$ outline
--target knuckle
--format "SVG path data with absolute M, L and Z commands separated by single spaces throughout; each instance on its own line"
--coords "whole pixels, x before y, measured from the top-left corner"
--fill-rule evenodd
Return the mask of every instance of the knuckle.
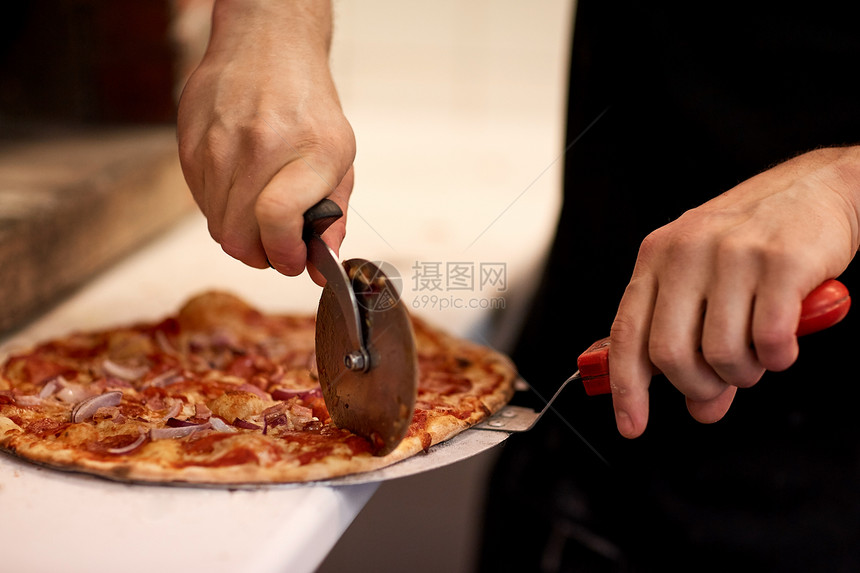
M 740 388 L 750 388 L 754 386 L 759 382 L 764 371 L 762 368 L 757 370 L 751 370 L 739 373 L 735 373 L 734 375 L 724 378 L 727 384 Z
M 215 242 L 221 244 L 222 242 L 222 226 L 219 221 L 217 221 L 213 218 L 207 219 L 208 230 L 210 235 Z
M 615 345 L 629 345 L 634 341 L 637 334 L 637 330 L 634 319 L 623 313 L 619 313 L 615 318 L 610 329 L 610 337 Z
M 782 371 L 789 367 L 794 361 L 796 357 L 796 341 L 792 340 L 787 340 L 777 341 L 776 339 L 767 341 L 757 339 L 755 343 L 756 352 L 762 365 L 769 370 L 774 371 Z
M 734 350 L 727 347 L 707 348 L 703 348 L 702 352 L 705 360 L 715 371 L 732 371 L 737 363 L 738 355 Z
M 701 258 L 703 252 L 707 247 L 706 237 L 699 233 L 699 229 L 692 225 L 672 223 L 653 231 L 643 239 L 640 245 L 638 257 L 639 261 L 662 261 L 671 267 L 683 267 Z
M 351 125 L 343 116 L 336 118 L 327 117 L 324 121 L 313 122 L 298 129 L 294 146 L 300 151 L 303 156 L 316 158 L 322 162 L 342 166 L 338 168 L 340 172 L 338 179 L 342 178 L 355 159 L 356 149 L 355 137 Z
M 726 390 L 727 385 L 724 381 L 718 380 L 706 374 L 701 374 L 697 375 L 690 375 L 683 377 L 669 377 L 672 384 L 682 392 L 686 398 L 692 401 L 701 403 L 713 400 L 721 395 Z
M 679 370 L 687 363 L 686 354 L 678 344 L 674 344 L 664 340 L 660 337 L 650 337 L 648 344 L 648 351 L 651 362 L 662 371 L 666 372 Z

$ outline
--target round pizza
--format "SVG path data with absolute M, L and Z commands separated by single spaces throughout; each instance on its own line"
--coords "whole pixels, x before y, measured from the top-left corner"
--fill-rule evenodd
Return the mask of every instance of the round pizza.
M 317 379 L 314 349 L 315 316 L 266 314 L 227 292 L 207 292 L 190 299 L 178 312 L 160 321 L 66 335 L 7 357 L 0 368 L 0 448 L 26 460 L 58 468 L 130 481 L 224 484 L 282 483 L 313 481 L 381 468 L 423 451 L 469 428 L 505 405 L 512 395 L 515 370 L 507 358 L 491 349 L 451 336 L 412 316 L 418 356 L 419 380 L 415 411 L 407 435 L 392 453 L 374 457 L 370 442 L 332 423 Z

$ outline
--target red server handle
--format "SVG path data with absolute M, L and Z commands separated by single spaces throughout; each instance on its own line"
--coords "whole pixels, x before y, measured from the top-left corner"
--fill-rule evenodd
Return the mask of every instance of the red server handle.
M 814 333 L 834 325 L 845 317 L 851 305 L 850 295 L 845 285 L 833 278 L 821 284 L 804 299 L 797 331 L 798 336 Z M 610 341 L 608 337 L 593 343 L 577 360 L 580 376 L 586 392 L 590 396 L 611 393 L 609 374 L 609 351 Z

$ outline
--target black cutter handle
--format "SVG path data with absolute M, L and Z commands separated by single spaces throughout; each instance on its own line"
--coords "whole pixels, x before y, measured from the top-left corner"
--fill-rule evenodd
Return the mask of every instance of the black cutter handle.
M 328 198 L 324 198 L 305 212 L 304 215 L 303 240 L 307 241 L 313 235 L 321 236 L 330 225 L 343 216 L 342 210 L 335 202 Z

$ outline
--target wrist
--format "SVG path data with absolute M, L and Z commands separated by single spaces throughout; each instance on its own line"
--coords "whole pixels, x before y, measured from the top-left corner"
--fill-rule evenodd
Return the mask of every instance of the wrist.
M 323 58 L 327 62 L 332 36 L 332 12 L 330 0 L 294 0 L 286 2 L 273 2 L 269 0 L 215 0 L 212 15 L 212 30 L 207 50 L 211 52 L 230 51 L 250 46 L 259 48 L 259 44 L 270 44 L 275 53 L 289 54 L 297 50 L 307 59 Z
M 842 197 L 850 214 L 854 238 L 854 247 L 856 251 L 860 246 L 860 146 L 848 146 L 823 149 L 819 151 L 827 154 L 827 163 L 830 168 L 829 176 L 825 182 Z

